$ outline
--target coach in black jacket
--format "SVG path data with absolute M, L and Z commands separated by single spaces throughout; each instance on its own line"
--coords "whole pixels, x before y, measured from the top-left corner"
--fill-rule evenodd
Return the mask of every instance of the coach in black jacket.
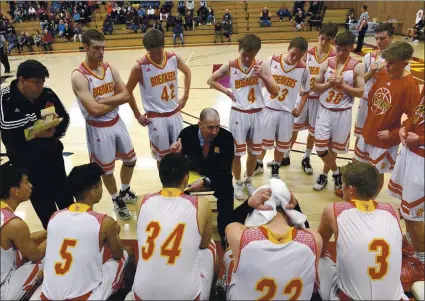
M 66 174 L 62 155 L 63 145 L 59 139 L 64 136 L 69 124 L 69 116 L 59 98 L 51 89 L 44 87 L 45 78 L 49 76 L 48 70 L 40 62 L 33 60 L 27 60 L 19 65 L 17 71 L 17 79 L 11 82 L 10 87 L 1 88 L 0 101 L 0 125 L 1 137 L 6 149 L 7 154 L 11 163 L 25 170 L 32 186 L 31 202 L 45 229 L 51 215 L 57 210 L 56 204 L 60 210 L 66 208 L 74 202 L 68 191 L 66 181 Z M 54 128 L 40 133 L 34 139 L 27 141 L 24 130 L 32 125 L 41 118 L 41 110 L 54 106 L 57 116 L 64 118 L 62 122 Z
M 232 163 L 234 155 L 234 143 L 232 134 L 228 131 L 220 127 L 220 118 L 218 112 L 214 109 L 209 108 L 202 110 L 200 116 L 200 120 L 198 124 L 187 127 L 181 131 L 178 141 L 172 145 L 171 149 L 175 152 L 181 152 L 189 159 L 191 170 L 198 172 L 204 177 L 196 181 L 187 189 L 192 192 L 206 189 L 210 189 L 215 191 L 214 195 L 217 199 L 218 218 L 217 216 L 218 230 L 223 242 L 224 242 L 225 230 L 226 225 L 232 221 L 232 215 L 234 203 L 234 198 L 232 180 Z

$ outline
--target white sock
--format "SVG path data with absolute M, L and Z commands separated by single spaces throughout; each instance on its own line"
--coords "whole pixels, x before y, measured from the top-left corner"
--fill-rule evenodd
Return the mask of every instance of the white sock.
M 305 151 L 304 158 L 309 158 L 311 154 L 312 150 L 313 149 L 306 149 Z
M 117 198 L 119 195 L 118 191 L 117 193 L 116 193 L 112 195 L 111 196 L 113 200 Z
M 126 189 L 130 187 L 130 185 L 128 184 L 121 184 L 121 191 L 125 191 Z
M 328 173 L 322 172 L 322 176 L 323 175 L 327 177 L 328 175 Z
M 248 176 L 246 176 L 246 178 L 245 182 L 251 182 L 252 181 L 252 177 Z
M 236 180 L 236 184 L 238 185 L 242 185 L 243 184 L 241 180 L 239 179 L 240 180 Z
M 425 262 L 425 252 L 417 252 L 415 251 L 414 257 L 421 261 L 423 265 Z
M 409 232 L 406 232 L 405 234 L 407 242 L 409 243 L 407 244 L 412 244 L 411 236 Z
M 263 159 L 257 159 L 257 163 L 262 164 L 263 164 Z
M 339 175 L 340 171 L 339 173 L 339 168 L 336 169 L 338 170 L 332 171 L 334 173 L 332 174 L 336 176 L 337 175 Z
M 283 159 L 285 159 L 289 157 L 290 156 L 290 152 L 288 151 L 289 152 L 284 152 Z
M 280 162 L 273 160 L 272 163 L 272 165 L 276 165 L 280 166 L 281 162 Z

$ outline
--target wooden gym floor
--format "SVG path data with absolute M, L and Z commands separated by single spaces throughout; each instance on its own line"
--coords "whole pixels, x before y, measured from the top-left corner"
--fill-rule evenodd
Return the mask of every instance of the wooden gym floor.
M 46 85 L 52 88 L 58 95 L 64 104 L 70 115 L 71 121 L 67 132 L 63 140 L 66 154 L 65 161 L 67 172 L 71 170 L 73 166 L 88 163 L 88 157 L 85 133 L 85 122 L 81 114 L 71 87 L 70 74 L 84 59 L 84 53 L 69 53 L 10 57 L 12 72 L 16 69 L 19 63 L 29 58 L 39 60 L 49 69 L 50 78 L 46 80 Z M 212 71 L 214 64 L 221 64 L 238 56 L 237 45 L 217 45 L 218 46 L 188 47 L 168 48 L 169 51 L 174 51 L 186 60 L 192 71 L 192 86 L 188 103 L 184 110 L 183 117 L 186 123 L 195 124 L 201 110 L 206 107 L 215 107 L 221 115 L 221 125 L 227 126 L 231 103 L 227 97 L 217 91 L 209 89 L 206 82 Z M 307 215 L 313 230 L 318 227 L 322 210 L 327 203 L 342 200 L 334 195 L 331 179 L 327 188 L 320 192 L 313 191 L 312 187 L 318 174 L 321 170 L 322 162 L 316 155 L 312 156 L 312 165 L 314 169 L 314 175 L 310 176 L 304 174 L 300 164 L 303 154 L 307 132 L 303 131 L 299 134 L 297 143 L 291 155 L 291 166 L 280 169 L 280 175 L 297 197 L 303 210 Z M 130 133 L 138 159 L 131 186 L 138 195 L 159 191 L 161 187 L 155 162 L 150 153 L 147 128 L 141 127 L 134 118 L 131 109 L 127 104 L 120 108 L 120 115 L 126 124 Z M 137 59 L 146 53 L 142 48 L 131 50 L 106 50 L 105 60 L 118 68 L 122 78 L 126 82 L 131 68 Z M 17 214 L 26 221 L 32 231 L 40 230 L 42 227 L 29 201 L 17 208 Z M 420 44 L 414 45 L 416 61 L 411 62 L 414 73 L 422 89 L 424 66 L 423 60 L 424 52 L 424 45 L 422 41 Z M 128 221 L 118 220 L 122 227 L 121 235 L 122 239 L 136 239 L 136 226 L 135 205 L 128 205 L 133 217 Z M 257 57 L 264 60 L 273 54 L 284 53 L 287 49 L 288 43 L 279 44 L 264 44 Z M 95 210 L 116 217 L 109 194 L 104 188 L 103 198 L 100 203 L 95 206 Z M 399 201 L 389 196 L 386 185 L 377 200 L 399 205 Z M 254 184 L 258 186 L 267 183 L 270 170 L 266 169 L 265 173 L 254 177 Z M 351 151 L 338 160 L 338 165 L 345 165 L 354 156 Z M 121 163 L 117 162 L 115 172 L 118 184 Z M 137 87 L 134 94 L 141 108 L 140 95 Z M 179 78 L 179 90 L 182 94 L 183 79 L 180 73 Z M 353 128 L 357 111 L 357 99 L 353 111 Z M 265 163 L 272 158 L 273 151 L 269 151 L 266 156 Z M 374 45 L 374 38 L 367 37 L 365 42 Z M 214 209 L 215 201 L 213 197 L 208 197 Z M 354 148 L 354 139 L 352 135 L 350 146 Z M 365 47 L 362 51 L 367 52 L 373 48 Z M 2 86 L 6 85 L 14 78 L 9 78 Z M 390 175 L 386 175 L 386 182 L 388 182 Z M 3 144 L 0 151 L 5 153 Z M 403 39 L 398 35 L 397 40 Z M 215 240 L 219 236 L 215 233 Z M 310 47 L 316 43 L 310 43 Z M 215 225 L 215 213 L 213 217 Z

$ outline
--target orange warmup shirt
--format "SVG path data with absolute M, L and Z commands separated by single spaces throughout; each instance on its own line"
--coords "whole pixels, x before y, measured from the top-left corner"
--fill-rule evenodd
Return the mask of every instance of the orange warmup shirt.
M 407 128 L 407 132 L 411 132 L 416 133 L 419 137 L 419 144 L 414 147 L 410 147 L 409 150 L 422 157 L 425 157 L 425 152 L 424 148 L 423 148 L 425 144 L 424 140 L 425 126 L 424 119 L 425 111 L 424 92 L 424 88 L 422 88 L 422 92 L 420 98 L 419 104 L 416 107 L 413 113 L 413 116 L 403 122 L 403 126 Z M 419 146 L 423 146 L 420 149 Z

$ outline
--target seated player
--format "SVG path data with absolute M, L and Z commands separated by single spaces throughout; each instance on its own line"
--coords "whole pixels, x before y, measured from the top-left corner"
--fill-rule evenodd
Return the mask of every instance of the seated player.
M 411 74 L 405 69 L 414 51 L 413 47 L 406 42 L 396 42 L 387 47 L 382 53 L 382 57 L 386 62 L 386 70 L 381 70 L 377 75 L 376 82 L 371 89 L 368 96 L 368 112 L 361 136 L 356 146 L 353 161 L 368 162 L 376 167 L 380 174 L 380 184 L 377 195 L 383 187 L 384 179 L 384 174 L 392 171 L 394 167 L 400 143 L 399 131 L 401 127 L 401 120 L 403 113 L 410 117 L 419 103 L 420 93 L 418 84 Z
M 391 195 L 401 200 L 401 214 L 405 220 L 406 224 L 406 237 L 410 236 L 414 251 L 413 256 L 407 257 L 407 262 L 403 264 L 401 279 L 404 282 L 424 281 L 425 244 L 424 239 L 424 186 L 425 164 L 424 160 L 425 154 L 424 131 L 424 87 L 421 93 L 420 102 L 415 109 L 413 116 L 404 122 L 403 126 L 400 130 L 400 136 L 403 147 L 397 159 L 393 173 L 388 186 L 390 195 Z
M 274 160 L 271 166 L 271 178 L 279 178 L 279 168 L 282 161 L 289 159 L 291 141 L 294 124 L 294 118 L 300 116 L 306 102 L 310 89 L 310 74 L 308 69 L 306 63 L 301 60 L 308 48 L 308 42 L 302 37 L 296 37 L 289 42 L 288 53 L 281 55 L 274 55 L 266 62 L 270 67 L 272 75 L 279 87 L 279 95 L 271 95 L 268 91 L 264 91 L 265 106 L 263 122 L 264 131 L 263 146 L 262 154 L 258 157 L 257 162 L 256 171 L 262 172 L 263 159 L 267 150 L 272 149 L 276 143 L 274 154 Z M 300 102 L 297 106 L 297 98 L 301 88 L 304 92 Z
M 119 237 L 120 227 L 115 220 L 105 214 L 101 214 L 93 211 L 93 205 L 98 203 L 102 197 L 102 184 L 101 177 L 104 171 L 95 163 L 88 164 L 74 167 L 67 178 L 70 191 L 77 201 L 67 209 L 56 212 L 50 219 L 47 230 L 47 245 L 43 283 L 33 296 L 32 300 L 91 300 L 106 300 L 120 287 L 124 269 L 129 257 L 132 253 L 130 248 L 123 250 L 123 246 Z M 106 243 L 114 257 L 103 263 L 103 249 Z
M 318 231 L 323 240 L 323 250 L 326 250 L 330 239 L 334 234 L 336 243 L 336 264 L 330 257 L 329 252 L 323 252 L 319 261 L 318 274 L 320 285 L 319 290 L 322 300 L 409 300 L 404 294 L 400 278 L 402 262 L 402 235 L 398 210 L 389 204 L 376 202 L 372 199 L 376 194 L 379 184 L 379 174 L 375 167 L 367 163 L 352 163 L 341 168 L 343 184 L 343 197 L 345 201 L 328 204 L 323 211 Z
M 138 212 L 137 230 L 138 244 L 140 251 L 136 273 L 132 290 L 127 296 L 125 300 L 209 300 L 214 270 L 216 252 L 214 243 L 211 239 L 212 235 L 212 215 L 209 201 L 192 196 L 185 195 L 183 191 L 187 187 L 190 166 L 186 157 L 175 153 L 170 153 L 163 157 L 159 164 L 159 175 L 163 188 L 160 192 L 146 195 L 141 202 Z
M 31 233 L 26 223 L 13 213 L 19 205 L 19 204 L 29 200 L 33 186 L 28 181 L 27 175 L 22 171 L 16 168 L 8 162 L 1 166 L 0 175 L 0 197 L 1 201 L 0 220 L 1 270 L 1 282 L 0 287 L 1 289 L 0 300 L 20 300 L 31 289 L 38 279 L 38 272 L 43 270 L 42 263 L 39 261 L 44 257 L 46 248 L 46 231 Z M 44 241 L 37 246 L 36 242 Z M 24 260 L 30 260 L 25 263 Z
M 305 229 L 298 229 L 291 226 L 292 222 L 280 206 L 276 206 L 277 212 L 274 218 L 266 224 L 256 227 L 248 227 L 239 223 L 232 223 L 225 229 L 230 249 L 225 253 L 224 258 L 228 286 L 227 293 L 227 300 L 310 300 L 316 279 L 317 264 L 322 250 L 322 240 L 318 233 Z M 260 189 L 247 202 L 254 202 L 258 195 L 267 193 Z M 293 208 L 292 199 L 287 208 Z

